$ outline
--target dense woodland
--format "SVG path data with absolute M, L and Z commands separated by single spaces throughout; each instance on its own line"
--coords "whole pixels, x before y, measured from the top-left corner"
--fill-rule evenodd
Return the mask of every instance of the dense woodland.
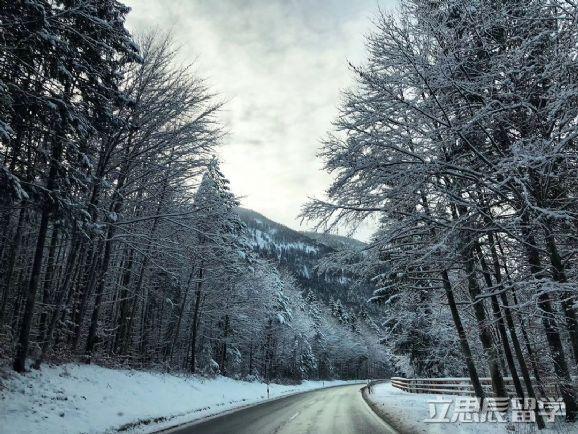
M 377 324 L 368 316 L 359 317 L 336 301 L 321 301 L 313 290 L 301 287 L 290 273 L 256 254 L 248 241 L 246 228 L 238 214 L 238 204 L 214 155 L 224 136 L 218 117 L 222 105 L 190 65 L 181 65 L 170 38 L 157 32 L 134 38 L 124 27 L 128 8 L 114 0 L 37 0 L 0 2 L 0 328 L 0 359 L 11 359 L 16 372 L 41 367 L 42 363 L 72 361 L 118 366 L 281 381 L 298 381 L 304 378 L 354 378 L 383 373 L 386 359 Z
M 543 393 L 543 386 L 554 385 L 565 402 L 570 420 L 576 412 L 576 394 L 571 376 L 577 374 L 578 350 L 578 326 L 576 318 L 578 201 L 577 197 L 578 73 L 578 5 L 572 0 L 463 0 L 449 1 L 405 0 L 396 16 L 379 15 L 367 40 L 368 59 L 364 64 L 352 67 L 358 83 L 344 95 L 339 117 L 321 152 L 327 170 L 335 176 L 326 199 L 308 203 L 303 214 L 329 229 L 344 224 L 354 225 L 373 215 L 380 226 L 364 256 L 342 255 L 326 263 L 327 268 L 351 263 L 379 286 L 372 300 L 382 304 L 388 318 L 383 326 L 399 372 L 419 376 L 469 375 L 477 396 L 484 396 L 478 377 L 491 377 L 493 395 L 505 397 L 504 377 L 512 377 L 514 395 L 531 397 Z
M 340 114 L 320 153 L 334 179 L 326 197 L 306 204 L 302 215 L 327 231 L 355 225 L 371 217 L 380 223 L 370 243 L 340 249 L 325 257 L 318 273 L 341 273 L 376 286 L 371 308 L 356 311 L 344 302 L 303 286 L 303 279 L 253 248 L 234 197 L 214 155 L 224 135 L 219 119 L 220 102 L 190 66 L 179 64 L 170 37 L 155 33 L 133 38 L 123 25 L 129 10 L 116 0 L 36 0 L 0 2 L 0 354 L 21 373 L 46 361 L 71 361 L 258 378 L 266 380 L 382 376 L 390 361 L 396 373 L 412 376 L 469 376 L 477 396 L 537 396 L 553 385 L 565 401 L 569 420 L 576 414 L 576 393 L 572 376 L 578 374 L 577 251 L 578 5 L 571 0 L 404 0 L 395 15 L 379 14 L 367 39 L 368 61 L 352 68 L 357 84 L 344 94 Z M 482 389 L 479 377 L 491 377 L 492 391 Z

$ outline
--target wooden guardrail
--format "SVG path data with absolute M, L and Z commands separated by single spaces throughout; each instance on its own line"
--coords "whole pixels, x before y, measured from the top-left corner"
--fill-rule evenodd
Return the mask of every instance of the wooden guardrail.
M 392 386 L 404 391 L 411 393 L 440 394 L 450 394 L 471 396 L 475 395 L 473 387 L 468 377 L 434 378 L 414 378 L 392 377 L 391 382 Z M 535 392 L 539 395 L 542 395 L 541 390 L 548 396 L 560 396 L 556 386 L 549 384 L 540 388 Z M 491 379 L 488 377 L 481 377 L 480 382 L 487 396 L 492 396 Z M 514 396 L 515 392 L 512 377 L 504 377 L 504 381 L 508 394 Z

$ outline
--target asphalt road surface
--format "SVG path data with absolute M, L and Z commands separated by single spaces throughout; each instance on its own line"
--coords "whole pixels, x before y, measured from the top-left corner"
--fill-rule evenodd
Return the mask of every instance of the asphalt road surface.
M 397 433 L 394 429 L 390 427 L 372 411 L 363 399 L 360 390 L 363 385 L 348 385 L 307 392 L 271 401 L 230 413 L 201 422 L 179 427 L 169 431 L 170 433 L 187 434 L 312 434 L 350 434 Z

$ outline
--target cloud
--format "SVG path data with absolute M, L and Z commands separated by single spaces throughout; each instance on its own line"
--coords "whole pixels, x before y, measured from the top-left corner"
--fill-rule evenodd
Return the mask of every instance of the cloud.
M 144 31 L 150 28 L 171 29 L 180 47 L 183 64 L 195 60 L 198 71 L 227 102 L 222 118 L 230 134 L 220 153 L 225 174 L 230 178 L 234 192 L 243 196 L 243 205 L 294 228 L 299 228 L 298 213 L 308 196 L 321 196 L 330 181 L 329 175 L 321 171 L 321 162 L 316 159 L 320 141 L 331 127 L 330 123 L 336 114 L 340 90 L 351 84 L 352 80 L 346 61 L 361 62 L 365 56 L 364 36 L 370 28 L 370 19 L 378 9 L 378 1 L 371 0 L 125 0 L 133 9 L 128 19 L 128 27 L 135 31 Z M 359 233 L 363 239 L 368 233 Z

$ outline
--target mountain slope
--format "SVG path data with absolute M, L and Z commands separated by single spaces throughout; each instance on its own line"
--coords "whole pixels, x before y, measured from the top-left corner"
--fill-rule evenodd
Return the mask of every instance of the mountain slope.
M 328 233 L 323 233 L 308 231 L 302 231 L 300 232 L 308 237 L 313 239 L 320 243 L 330 247 L 337 250 L 348 249 L 361 249 L 365 247 L 367 243 L 355 239 L 339 235 L 332 234 Z
M 245 208 L 238 208 L 238 213 L 246 225 L 250 244 L 258 255 L 273 262 L 279 267 L 292 273 L 303 288 L 315 291 L 322 299 L 339 298 L 345 303 L 356 304 L 366 300 L 372 289 L 367 287 L 352 289 L 352 277 L 343 272 L 325 273 L 318 274 L 316 267 L 321 259 L 344 248 L 363 247 L 362 242 L 344 237 L 328 234 L 295 231 L 256 212 Z

